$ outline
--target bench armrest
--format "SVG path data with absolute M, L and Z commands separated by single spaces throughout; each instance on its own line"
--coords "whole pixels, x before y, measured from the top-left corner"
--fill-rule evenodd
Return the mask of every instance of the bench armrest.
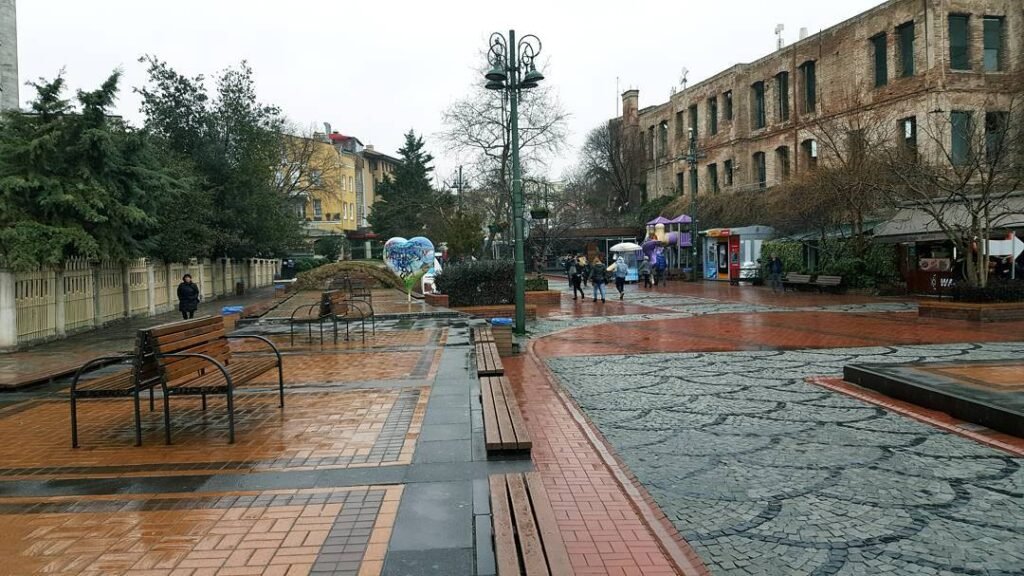
M 320 306 L 320 303 L 314 303 L 316 304 L 303 305 L 295 308 L 290 316 L 290 322 L 295 322 L 295 317 L 297 313 L 303 310 L 311 310 Z
M 359 310 L 363 317 L 367 317 L 366 314 L 366 309 L 370 310 L 369 311 L 369 316 L 374 316 L 373 305 L 364 300 L 360 299 L 348 299 L 344 302 L 354 305 Z M 363 310 L 362 306 L 367 307 Z
M 214 358 L 208 355 L 199 353 L 190 353 L 178 352 L 180 353 L 156 354 L 156 358 L 162 358 L 177 357 L 181 358 L 190 357 L 203 359 L 215 365 L 221 372 L 225 378 L 229 392 L 233 389 L 233 383 L 227 368 L 220 362 Z
M 71 395 L 74 395 L 78 382 L 82 374 L 90 367 L 97 364 L 109 362 L 113 360 L 126 360 L 135 358 L 134 354 L 130 355 L 117 355 L 98 357 L 90 360 L 77 369 L 73 378 L 70 390 Z
M 269 345 L 277 357 L 279 364 L 282 363 L 282 356 L 275 344 L 269 339 L 265 337 L 257 335 L 225 335 L 224 339 L 256 339 L 262 341 L 268 345 Z

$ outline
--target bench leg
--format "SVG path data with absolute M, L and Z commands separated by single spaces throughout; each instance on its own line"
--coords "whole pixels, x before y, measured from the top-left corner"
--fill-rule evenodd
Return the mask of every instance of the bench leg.
M 155 405 L 154 396 L 154 391 L 153 387 L 149 387 L 149 408 L 150 412 L 154 411 L 155 408 L 154 403 Z
M 73 391 L 70 398 L 71 408 L 71 416 L 70 414 L 71 425 L 72 447 L 77 448 L 79 447 L 77 429 L 77 411 L 76 398 Z
M 338 343 L 338 322 L 336 317 L 332 317 L 333 335 L 333 341 L 335 345 Z
M 142 445 L 141 419 L 140 398 L 138 390 L 134 390 L 133 396 L 135 421 L 135 428 L 136 442 L 135 444 L 137 447 Z
M 172 443 L 171 438 L 171 428 L 169 400 L 169 396 L 166 389 L 165 389 L 162 396 L 163 400 L 165 433 L 165 444 L 169 445 Z
M 279 380 L 279 404 L 282 409 L 284 406 L 284 399 L 283 376 L 283 368 L 281 359 L 279 358 L 278 362 Z
M 233 444 L 235 441 L 234 414 L 233 405 L 233 394 L 229 387 L 227 394 L 227 408 L 228 412 L 229 434 L 229 444 Z
M 207 410 L 207 399 L 205 393 L 201 393 L 202 406 L 202 410 L 205 411 Z

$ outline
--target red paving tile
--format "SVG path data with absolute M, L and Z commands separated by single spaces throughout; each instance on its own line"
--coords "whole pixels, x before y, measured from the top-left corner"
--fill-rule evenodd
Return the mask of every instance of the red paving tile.
M 913 313 L 888 313 L 862 314 L 831 312 L 776 312 L 772 313 L 719 314 L 685 318 L 617 323 L 613 333 L 588 326 L 561 331 L 536 341 L 537 353 L 543 357 L 574 355 L 633 354 L 668 352 L 701 352 L 770 349 L 799 349 L 967 342 L 1010 341 L 1024 339 L 1024 321 L 982 324 L 963 321 L 922 318 Z

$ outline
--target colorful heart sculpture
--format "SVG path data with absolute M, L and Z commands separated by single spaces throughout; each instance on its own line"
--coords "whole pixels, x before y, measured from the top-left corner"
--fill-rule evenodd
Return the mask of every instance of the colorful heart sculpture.
M 433 266 L 434 258 L 434 247 L 431 241 L 423 237 L 415 237 L 410 240 L 399 237 L 393 237 L 386 242 L 384 248 L 384 261 L 389 268 L 405 281 L 414 276 L 424 273 Z

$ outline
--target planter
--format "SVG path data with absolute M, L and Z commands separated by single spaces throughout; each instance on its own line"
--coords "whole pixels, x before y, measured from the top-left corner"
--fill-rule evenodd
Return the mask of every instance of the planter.
M 436 307 L 440 307 L 449 308 L 449 299 L 448 295 L 442 294 L 424 294 L 424 301 L 429 305 Z
M 530 214 L 532 219 L 537 220 L 542 220 L 547 219 L 549 215 L 549 211 L 545 208 L 535 208 L 530 210 Z
M 919 317 L 924 317 L 982 322 L 999 322 L 1024 320 L 1024 302 L 1006 303 L 977 303 L 942 301 L 920 301 L 918 309 Z
M 552 290 L 545 290 L 541 291 L 527 291 L 525 294 L 527 304 L 540 305 L 556 305 L 560 304 L 561 298 L 561 292 Z

